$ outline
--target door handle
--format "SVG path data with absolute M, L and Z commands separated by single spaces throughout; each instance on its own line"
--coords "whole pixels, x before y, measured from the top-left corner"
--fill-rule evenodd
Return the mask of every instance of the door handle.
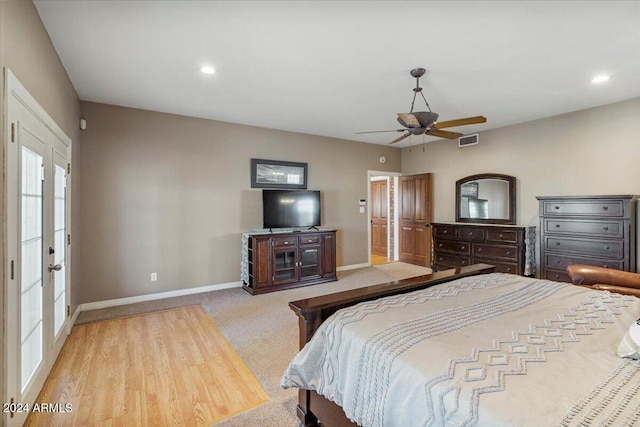
M 48 270 L 49 272 L 54 271 L 59 271 L 63 268 L 62 267 L 60 264 L 52 265 L 50 264 L 48 267 Z

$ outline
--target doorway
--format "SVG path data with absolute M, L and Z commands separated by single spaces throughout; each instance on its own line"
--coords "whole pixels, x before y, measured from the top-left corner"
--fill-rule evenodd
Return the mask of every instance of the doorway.
M 71 159 L 71 141 L 10 71 L 5 68 L 6 123 L 8 131 L 6 174 L 7 178 L 6 218 L 7 224 L 5 279 L 7 286 L 5 306 L 8 325 L 5 338 L 6 357 L 5 376 L 7 383 L 7 402 L 31 405 L 36 399 L 70 330 L 69 260 L 70 190 L 68 177 Z M 12 406 L 6 420 L 6 426 L 18 426 L 24 423 L 28 412 L 15 411 Z
M 398 261 L 398 226 L 396 204 L 397 206 L 397 188 L 399 173 L 368 171 L 368 178 L 368 219 L 369 265 L 378 265 Z

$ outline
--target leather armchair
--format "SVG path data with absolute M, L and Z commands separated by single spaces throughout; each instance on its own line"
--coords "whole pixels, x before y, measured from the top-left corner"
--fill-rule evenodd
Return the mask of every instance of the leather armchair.
M 571 279 L 573 284 L 591 288 L 640 297 L 640 273 L 627 272 L 613 269 L 577 264 L 567 266 L 566 270 Z

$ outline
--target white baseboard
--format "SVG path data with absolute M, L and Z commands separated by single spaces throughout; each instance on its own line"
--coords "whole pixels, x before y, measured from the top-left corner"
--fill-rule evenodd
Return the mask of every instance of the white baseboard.
M 222 284 L 205 286 L 201 287 L 184 289 L 130 297 L 80 304 L 74 314 L 74 322 L 78 314 L 83 311 L 98 309 L 155 300 L 188 295 L 233 288 L 241 287 L 243 282 L 239 281 Z
M 81 306 L 79 305 L 75 310 L 71 319 L 70 318 L 69 327 L 69 333 L 72 325 L 73 326 L 75 323 L 81 311 Z

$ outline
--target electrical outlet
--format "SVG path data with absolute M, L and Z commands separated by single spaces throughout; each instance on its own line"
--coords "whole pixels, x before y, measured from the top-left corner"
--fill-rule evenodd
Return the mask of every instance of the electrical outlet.
M 157 281 L 157 274 L 158 273 L 154 272 L 152 273 L 151 274 L 151 280 L 152 282 Z

